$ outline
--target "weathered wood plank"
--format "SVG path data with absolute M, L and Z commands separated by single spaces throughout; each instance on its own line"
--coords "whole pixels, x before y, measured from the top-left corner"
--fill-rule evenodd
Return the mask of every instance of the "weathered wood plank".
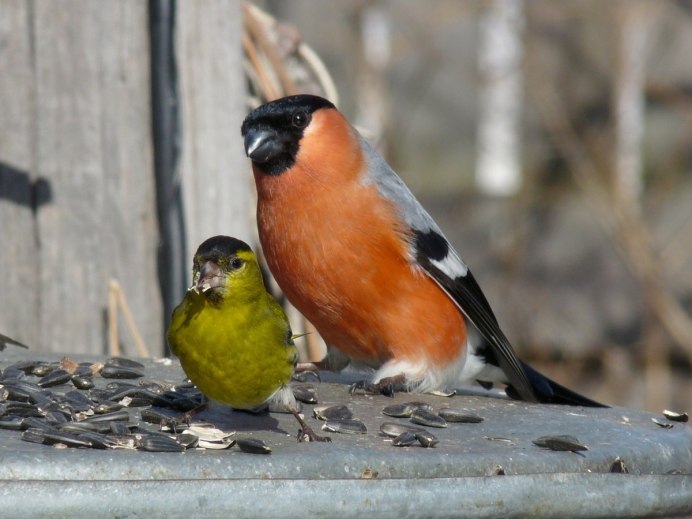
M 156 273 L 156 252 L 157 236 L 150 132 L 148 39 L 146 1 L 72 1 L 35 2 L 32 15 L 36 104 L 35 171 L 50 183 L 52 200 L 37 210 L 37 233 L 40 246 L 40 300 L 38 320 L 41 348 L 51 351 L 98 352 L 105 348 L 105 311 L 110 277 L 118 279 L 138 320 L 138 324 L 146 342 L 158 353 L 162 346 L 161 315 Z
M 38 255 L 33 210 L 33 190 L 36 177 L 33 167 L 34 129 L 32 115 L 34 111 L 34 86 L 32 78 L 30 3 L 23 0 L 12 0 L 0 3 L 0 129 L 0 237 L 0 333 L 4 333 L 32 345 L 39 339 L 36 317 L 38 313 Z
M 178 2 L 176 43 L 180 84 L 183 129 L 181 169 L 186 217 L 187 257 L 191 258 L 200 242 L 214 234 L 228 234 L 252 243 L 255 239 L 254 219 L 253 184 L 248 165 L 243 153 L 240 127 L 245 111 L 245 87 L 242 71 L 241 22 L 241 2 L 234 0 L 205 0 L 198 2 Z

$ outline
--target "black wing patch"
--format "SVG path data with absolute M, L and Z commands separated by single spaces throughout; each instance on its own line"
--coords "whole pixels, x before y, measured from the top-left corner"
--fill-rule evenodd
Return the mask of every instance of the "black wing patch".
M 444 237 L 432 230 L 425 233 L 414 231 L 416 240 L 417 261 L 430 277 L 439 284 L 442 289 L 449 294 L 465 315 L 478 330 L 483 338 L 488 342 L 491 351 L 485 353 L 487 358 L 494 359 L 506 375 L 511 385 L 525 401 L 537 402 L 533 387 L 527 375 L 508 340 L 500 328 L 488 302 L 470 271 L 464 276 L 452 278 L 435 265 L 431 261 L 442 261 L 447 255 L 449 251 L 449 246 Z

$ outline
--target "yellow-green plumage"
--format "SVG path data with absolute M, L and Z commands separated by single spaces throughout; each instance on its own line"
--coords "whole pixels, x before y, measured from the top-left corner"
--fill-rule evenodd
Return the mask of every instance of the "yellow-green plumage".
M 246 244 L 229 237 L 214 237 L 203 243 L 195 255 L 193 271 L 195 282 L 173 314 L 167 337 L 172 351 L 178 357 L 184 370 L 192 382 L 209 398 L 236 408 L 247 409 L 262 404 L 290 381 L 297 361 L 297 352 L 292 340 L 290 326 L 282 309 L 265 289 L 256 257 Z M 219 270 L 216 276 L 210 276 L 207 271 L 215 265 Z

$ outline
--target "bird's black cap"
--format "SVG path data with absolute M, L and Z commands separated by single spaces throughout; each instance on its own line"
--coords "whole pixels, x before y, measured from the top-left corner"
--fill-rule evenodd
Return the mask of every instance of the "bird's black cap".
M 305 129 L 309 126 L 313 113 L 322 108 L 335 108 L 331 102 L 321 97 L 312 95 L 297 95 L 282 98 L 259 107 L 250 113 L 245 119 L 241 128 L 246 154 L 263 173 L 270 175 L 278 175 L 290 169 L 295 161 Z
M 231 237 L 222 235 L 218 235 L 205 240 L 198 248 L 195 256 L 208 257 L 230 257 L 235 255 L 241 251 L 250 251 L 252 250 L 250 246 L 241 240 Z

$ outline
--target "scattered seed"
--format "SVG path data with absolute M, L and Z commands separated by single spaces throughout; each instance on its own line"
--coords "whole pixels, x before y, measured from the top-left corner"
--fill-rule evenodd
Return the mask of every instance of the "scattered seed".
M 568 435 L 557 435 L 555 436 L 544 436 L 532 441 L 535 445 L 555 451 L 572 451 L 570 452 L 584 451 L 588 450 L 588 447 L 579 442 L 578 438 Z
M 444 408 L 439 410 L 438 415 L 448 422 L 461 423 L 481 423 L 484 419 L 478 415 L 465 413 L 464 411 L 448 408 Z
M 43 444 L 45 437 L 42 430 L 38 429 L 26 429 L 22 434 L 20 438 L 23 441 L 35 443 Z
M 317 406 L 313 408 L 313 414 L 315 418 L 326 421 L 329 420 L 345 420 L 353 418 L 353 414 L 349 408 L 346 405 L 340 404 L 339 405 L 323 406 Z
M 85 390 L 92 389 L 95 385 L 91 376 L 73 375 L 71 379 L 72 384 L 77 388 L 81 390 Z
M 483 436 L 483 438 L 489 441 L 494 441 L 506 443 L 511 444 L 513 444 L 513 441 L 511 439 L 500 437 L 487 436 Z
M 140 370 L 144 370 L 145 366 L 141 363 L 132 359 L 127 358 L 123 357 L 111 357 L 106 361 L 105 366 L 113 366 L 125 368 L 130 368 Z
M 120 379 L 133 379 L 143 377 L 144 373 L 143 369 L 137 368 L 136 367 L 120 366 L 112 364 L 105 365 L 101 371 L 101 376 L 105 378 Z
M 431 432 L 427 431 L 423 431 L 415 433 L 415 437 L 423 447 L 431 448 L 437 445 L 439 441 Z
M 45 419 L 31 416 L 24 418 L 23 423 L 25 429 L 55 430 L 55 428 L 48 423 Z
M 79 423 L 95 423 L 117 421 L 130 421 L 130 414 L 125 410 L 120 410 L 113 412 L 99 415 L 95 415 L 84 419 Z
M 425 429 L 409 425 L 402 424 L 390 422 L 384 422 L 380 427 L 380 432 L 386 436 L 394 438 L 407 431 L 412 433 L 421 432 L 425 431 Z
M 447 423 L 444 418 L 425 409 L 421 409 L 419 408 L 414 411 L 410 418 L 411 422 L 416 424 L 421 425 L 432 427 L 443 428 L 447 427 Z
M 51 425 L 59 425 L 63 424 L 68 423 L 68 419 L 64 413 L 56 411 L 53 411 L 46 413 L 45 418 L 47 422 Z
M 96 405 L 93 409 L 94 413 L 98 415 L 108 414 L 122 409 L 124 407 L 120 403 L 114 402 L 109 402 L 107 403 L 103 403 Z
M 357 419 L 345 419 L 343 420 L 329 420 L 322 425 L 322 430 L 345 434 L 367 434 L 367 428 L 361 420 Z
M 315 404 L 318 402 L 316 396 L 315 388 L 311 385 L 296 385 L 291 387 L 293 393 L 296 400 L 308 404 Z
M 82 412 L 90 410 L 94 407 L 94 402 L 82 392 L 78 390 L 74 390 L 67 392 L 64 396 L 65 401 L 64 406 L 74 412 Z
M 150 408 L 141 410 L 141 418 L 144 422 L 158 425 L 164 423 L 173 418 L 173 416 L 152 408 Z
M 615 459 L 611 465 L 610 470 L 611 473 L 621 473 L 625 474 L 630 473 L 624 461 L 618 455 Z
M 24 418 L 13 415 L 8 415 L 0 417 L 0 429 L 9 430 L 24 430 L 28 428 L 24 423 Z
M 386 406 L 383 410 L 383 414 L 393 417 L 402 418 L 409 418 L 417 408 L 409 403 L 405 403 L 401 404 L 394 404 Z
M 398 447 L 405 447 L 413 445 L 417 440 L 416 435 L 409 431 L 405 431 L 397 436 L 392 440 L 392 445 Z
M 673 411 L 668 410 L 664 410 L 663 415 L 669 420 L 677 422 L 681 422 L 686 423 L 689 419 L 688 413 L 680 413 Z
M 38 377 L 42 377 L 59 368 L 59 363 L 55 362 L 56 363 L 49 363 L 41 362 L 34 366 L 31 372 L 31 374 Z
M 25 371 L 24 371 L 12 366 L 5 369 L 0 376 L 0 381 L 13 381 L 22 379 L 25 375 Z
M 242 452 L 250 453 L 255 454 L 271 454 L 271 448 L 263 441 L 259 439 L 251 438 L 240 438 L 236 440 L 236 443 Z
M 50 372 L 44 376 L 38 381 L 38 385 L 44 388 L 51 387 L 67 383 L 72 378 L 72 374 L 63 369 L 55 369 Z
M 135 442 L 136 446 L 142 450 L 150 452 L 182 452 L 187 448 L 174 439 L 161 434 L 147 434 L 142 436 L 141 439 L 136 439 Z

